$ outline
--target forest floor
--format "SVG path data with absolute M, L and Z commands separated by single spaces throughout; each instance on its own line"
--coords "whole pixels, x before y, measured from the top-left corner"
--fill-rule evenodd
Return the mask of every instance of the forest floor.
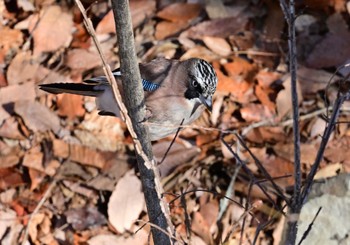
M 293 190 L 293 137 L 291 113 L 290 77 L 288 71 L 288 38 L 285 20 L 278 1 L 268 0 L 210 1 L 194 1 L 146 0 L 142 1 L 130 0 L 137 54 L 141 63 L 160 57 L 183 60 L 193 57 L 205 59 L 215 68 L 219 81 L 214 100 L 212 113 L 206 112 L 192 125 L 182 130 L 164 161 L 159 166 L 165 192 L 164 197 L 169 203 L 176 236 L 180 243 L 203 244 L 251 244 L 256 236 L 256 244 L 276 244 L 280 241 L 283 222 L 284 203 L 256 165 L 252 156 L 256 156 L 288 198 Z M 103 74 L 100 58 L 92 41 L 83 24 L 81 14 L 73 2 L 46 0 L 0 1 L 0 244 L 147 244 L 150 240 L 150 229 L 131 137 L 119 118 L 98 116 L 93 99 L 75 95 L 51 95 L 38 89 L 38 84 L 62 82 L 79 82 L 90 77 Z M 350 69 L 344 66 L 350 59 L 349 3 L 344 0 L 307 0 L 297 2 L 298 91 L 300 108 L 301 152 L 303 178 L 307 174 L 313 164 L 332 105 L 337 95 L 337 82 L 348 76 Z M 343 106 L 339 121 L 328 145 L 316 180 L 350 172 L 350 130 L 349 126 L 350 108 L 347 101 Z M 112 68 L 119 67 L 119 62 L 113 15 L 107 2 L 84 0 L 84 4 L 95 27 L 105 55 Z M 173 137 L 169 137 L 152 144 L 156 160 L 161 161 Z M 237 153 L 247 168 L 240 168 L 232 153 Z M 237 140 L 237 133 L 243 138 L 244 145 Z

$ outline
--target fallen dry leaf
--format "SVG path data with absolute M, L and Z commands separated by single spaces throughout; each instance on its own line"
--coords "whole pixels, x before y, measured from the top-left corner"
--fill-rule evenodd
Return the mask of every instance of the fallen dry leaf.
M 115 188 L 110 198 L 108 205 L 108 218 L 110 222 L 117 231 L 121 233 L 127 230 L 131 230 L 132 225 L 139 216 L 145 205 L 143 194 L 141 188 L 141 183 L 139 179 L 134 175 L 134 170 L 131 170 L 125 174 L 123 178 L 120 179 Z
M 31 222 L 28 228 L 28 232 L 30 237 L 32 241 L 37 241 L 38 237 L 38 226 L 43 222 L 45 215 L 44 213 L 37 213 L 31 217 Z
M 317 172 L 315 176 L 315 180 L 325 179 L 328 178 L 333 177 L 345 172 L 343 164 L 339 163 L 335 163 L 333 164 L 329 164 L 322 168 Z
M 331 80 L 335 81 L 341 79 L 338 75 L 322 70 L 308 68 L 303 66 L 298 66 L 297 75 L 298 79 L 300 82 L 300 84 L 303 95 L 311 95 L 325 89 Z
M 215 53 L 221 56 L 226 56 L 230 55 L 232 51 L 231 47 L 228 42 L 225 39 L 218 37 L 203 36 L 203 41 L 207 47 Z
M 259 122 L 273 119 L 273 115 L 274 116 L 271 110 L 267 107 L 265 105 L 259 104 L 250 103 L 241 109 L 240 112 L 243 119 L 247 122 Z
M 213 239 L 210 233 L 209 228 L 210 228 L 208 224 L 204 218 L 199 212 L 195 212 L 193 216 L 191 228 L 193 232 L 197 234 L 198 236 L 204 240 L 206 244 L 213 244 Z
M 268 154 L 264 148 L 250 148 L 250 149 L 255 156 L 259 159 L 261 163 L 269 174 L 274 178 L 279 177 L 286 176 L 290 176 L 288 177 L 277 179 L 274 181 L 281 187 L 285 187 L 293 185 L 294 181 L 293 177 L 294 170 L 293 163 L 285 159 L 272 154 Z
M 9 52 L 11 49 L 11 52 L 16 52 L 19 48 L 21 44 L 22 46 L 23 40 L 23 34 L 20 30 L 12 29 L 8 28 L 10 27 L 4 26 L 2 25 L 0 29 L 0 34 L 1 38 L 0 41 L 0 46 L 3 51 L 4 55 L 9 55 L 8 51 Z
M 341 65 L 349 58 L 350 54 L 350 48 L 348 44 L 350 41 L 350 33 L 346 22 L 341 14 L 336 13 L 327 18 L 327 25 L 330 31 L 315 47 L 307 59 L 307 65 L 315 68 L 336 67 Z
M 281 119 L 286 116 L 292 112 L 292 108 L 291 89 L 291 77 L 289 76 L 285 78 L 283 83 L 284 89 L 279 92 L 276 99 L 276 105 L 279 119 L 280 118 Z M 298 79 L 297 81 L 297 82 L 298 103 L 302 103 L 303 99 L 301 90 Z
M 9 188 L 12 188 L 20 186 L 24 184 L 25 184 L 25 182 L 21 173 L 17 172 L 12 168 L 0 168 L 0 190 L 5 190 Z
M 9 117 L 8 119 L 4 120 L 4 124 L 3 122 L 2 126 L 0 121 L 0 137 L 3 137 L 11 139 L 23 140 L 25 139 L 24 135 L 20 132 L 19 128 L 20 128 L 18 121 L 14 118 L 16 117 Z
M 272 101 L 271 102 L 270 96 L 273 92 L 273 90 L 268 88 L 264 88 L 258 85 L 256 86 L 255 87 L 255 94 L 256 96 L 263 105 L 271 111 L 271 113 L 274 113 L 276 108 L 276 104 Z
M 253 99 L 251 95 L 253 94 L 253 84 L 241 79 L 238 80 L 231 77 L 225 75 L 221 70 L 221 66 L 218 62 L 214 62 L 213 65 L 216 71 L 217 76 L 219 81 L 217 87 L 217 93 L 229 94 L 229 92 L 233 96 L 235 101 L 242 103 L 246 103 Z
M 10 86 L 0 88 L 0 105 L 3 105 L 12 102 L 17 102 L 21 100 L 34 101 L 34 100 L 36 96 L 35 90 L 35 86 L 34 82 L 26 82 L 28 83 L 21 84 L 17 84 Z
M 188 162 L 200 153 L 199 148 L 195 147 L 196 146 L 190 147 L 186 147 L 182 144 L 175 142 L 170 149 L 166 157 L 162 163 L 158 167 L 160 172 L 160 176 L 164 178 L 166 176 L 170 173 L 177 167 Z M 171 143 L 167 141 L 161 141 L 163 142 L 158 142 L 152 146 L 152 150 L 155 158 L 157 162 L 160 162 L 163 158 Z
M 135 1 L 130 1 L 130 10 L 131 14 L 132 24 L 134 28 L 138 27 L 146 18 L 150 18 L 154 13 L 156 6 L 156 2 L 153 0 L 137 0 Z M 115 22 L 113 12 L 114 11 L 110 10 L 99 23 L 96 29 L 96 33 L 98 34 L 102 34 L 115 33 L 116 31 L 115 26 Z
M 30 81 L 34 81 L 35 83 L 36 74 L 39 68 L 40 64 L 39 60 L 38 60 L 32 56 L 31 52 L 19 52 L 11 62 L 8 68 L 7 73 L 7 80 L 9 85 L 12 85 Z
M 51 111 L 45 106 L 36 101 L 17 101 L 15 105 L 14 109 L 17 114 L 22 117 L 27 127 L 31 130 L 35 132 L 43 132 L 48 130 L 52 130 L 56 134 L 58 134 L 61 128 L 59 119 L 56 114 Z
M 84 116 L 85 112 L 85 110 L 83 106 L 83 96 L 79 95 L 69 94 L 59 94 L 58 96 L 57 94 L 57 99 L 58 115 L 66 117 L 70 119 L 72 119 L 76 117 L 80 117 Z
M 94 227 L 103 225 L 107 223 L 105 216 L 98 211 L 97 207 L 84 207 L 80 208 L 75 208 L 67 210 L 65 213 L 67 220 L 68 223 L 72 225 L 72 226 L 75 230 L 79 231 Z
M 56 157 L 68 158 L 73 161 L 86 165 L 92 166 L 101 169 L 105 167 L 112 159 L 116 157 L 117 153 L 113 152 L 107 152 L 109 151 L 104 152 L 93 149 L 85 146 L 74 144 L 68 144 L 61 140 L 53 140 L 53 152 Z
M 148 240 L 149 234 L 148 236 L 147 232 L 142 229 L 137 232 L 137 233 L 132 235 L 128 237 L 112 235 L 113 234 L 100 234 L 88 240 L 87 243 L 90 245 L 111 245 L 109 244 L 118 245 L 125 245 L 146 244 Z
M 44 155 L 41 151 L 40 147 L 35 147 L 25 153 L 22 164 L 27 167 L 30 168 L 37 169 L 35 170 L 42 171 L 43 169 L 43 164 L 42 166 Z
M 209 62 L 219 59 L 219 56 L 215 55 L 213 52 L 202 46 L 199 46 L 199 45 L 190 49 L 185 53 L 181 56 L 180 60 L 186 60 L 192 58 L 200 58 L 205 60 Z
M 319 68 L 336 67 L 343 64 L 350 56 L 350 48 L 348 44 L 350 41 L 350 32 L 344 33 L 337 33 L 328 35 L 319 43 L 317 45 L 307 59 L 307 65 L 313 68 Z
M 19 243 L 17 239 L 21 232 L 23 228 L 23 226 L 17 216 L 15 211 L 9 208 L 4 207 L 0 209 L 0 232 L 1 242 L 4 244 L 15 244 Z
M 73 49 L 68 51 L 66 58 L 66 64 L 69 68 L 79 70 L 80 72 L 92 69 L 101 65 L 101 59 L 97 53 L 91 52 L 89 50 L 85 49 Z
M 18 156 L 11 154 L 7 154 L 9 155 L 0 155 L 0 168 L 9 168 L 13 167 L 18 164 L 20 160 Z
M 175 22 L 163 21 L 159 23 L 158 23 L 156 27 L 155 38 L 158 40 L 162 40 L 169 37 L 174 35 L 178 33 L 186 27 L 189 25 L 185 22 Z
M 57 50 L 62 47 L 67 47 L 72 39 L 72 33 L 73 27 L 72 14 L 63 10 L 60 6 L 56 5 L 52 5 L 46 7 L 41 10 L 40 15 L 38 14 L 33 15 L 30 21 L 29 30 L 32 33 L 34 41 L 34 55 L 37 56 L 44 52 L 52 52 Z
M 180 36 L 182 36 L 193 39 L 201 39 L 205 36 L 220 37 L 225 38 L 229 36 L 244 30 L 246 23 L 247 25 L 248 18 L 244 16 L 240 17 L 232 17 L 217 19 L 209 21 L 204 21 L 194 26 L 183 32 Z
M 124 141 L 123 143 L 125 128 L 120 118 L 105 116 L 106 117 L 99 116 L 96 110 L 94 112 L 86 114 L 83 121 L 78 129 L 74 130 L 76 137 L 81 141 L 83 145 L 98 149 L 104 151 L 117 151 L 124 148 Z
M 202 8 L 200 4 L 187 3 L 174 3 L 169 5 L 157 13 L 157 17 L 173 22 L 188 22 L 195 18 L 199 15 L 202 10 Z

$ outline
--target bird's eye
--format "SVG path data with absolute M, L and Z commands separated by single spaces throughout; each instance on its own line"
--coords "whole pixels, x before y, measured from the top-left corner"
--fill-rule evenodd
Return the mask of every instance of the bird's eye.
M 195 88 L 197 88 L 199 85 L 197 81 L 193 80 L 192 82 L 192 86 Z

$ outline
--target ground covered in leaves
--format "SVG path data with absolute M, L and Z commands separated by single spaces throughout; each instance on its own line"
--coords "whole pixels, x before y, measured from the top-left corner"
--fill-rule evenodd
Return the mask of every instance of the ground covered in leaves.
M 98 116 L 93 99 L 70 95 L 51 95 L 39 90 L 38 84 L 58 82 L 80 82 L 86 78 L 102 74 L 101 60 L 83 24 L 80 12 L 72 2 L 47 0 L 0 1 L 0 244 L 9 244 L 49 244 L 147 244 L 150 238 L 148 220 L 131 139 L 122 121 L 118 118 Z M 281 236 L 283 202 L 256 166 L 251 154 L 238 143 L 235 133 L 239 133 L 250 149 L 288 197 L 293 185 L 293 156 L 290 84 L 287 66 L 287 37 L 284 17 L 278 2 L 273 0 L 209 1 L 130 0 L 130 4 L 135 32 L 136 49 L 140 62 L 146 62 L 158 57 L 181 59 L 200 57 L 212 63 L 218 75 L 219 82 L 211 114 L 206 113 L 193 125 L 183 130 L 165 159 L 159 166 L 165 191 L 164 196 L 170 204 L 172 220 L 176 228 L 178 241 L 194 244 L 251 244 L 256 236 L 256 244 L 277 244 Z M 336 82 L 349 74 L 349 68 L 342 68 L 350 59 L 349 3 L 344 0 L 309 0 L 297 2 L 298 81 L 301 118 L 301 153 L 304 174 L 308 172 L 314 160 L 324 128 L 327 122 L 328 108 L 337 96 Z M 119 62 L 113 15 L 107 2 L 85 0 L 84 4 L 94 24 L 105 55 L 113 68 L 118 67 Z M 317 178 L 323 178 L 350 171 L 350 131 L 347 123 L 339 123 L 328 146 Z M 161 161 L 172 137 L 153 143 L 153 150 L 157 159 Z M 349 105 L 345 103 L 339 120 L 349 122 Z M 239 154 L 249 171 L 240 168 L 231 152 Z

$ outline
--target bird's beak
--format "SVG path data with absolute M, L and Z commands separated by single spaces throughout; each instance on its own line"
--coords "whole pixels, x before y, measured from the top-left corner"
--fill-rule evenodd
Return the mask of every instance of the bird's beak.
M 212 96 L 207 97 L 207 98 L 201 95 L 200 94 L 199 98 L 202 103 L 203 104 L 204 104 L 209 111 L 212 112 Z

